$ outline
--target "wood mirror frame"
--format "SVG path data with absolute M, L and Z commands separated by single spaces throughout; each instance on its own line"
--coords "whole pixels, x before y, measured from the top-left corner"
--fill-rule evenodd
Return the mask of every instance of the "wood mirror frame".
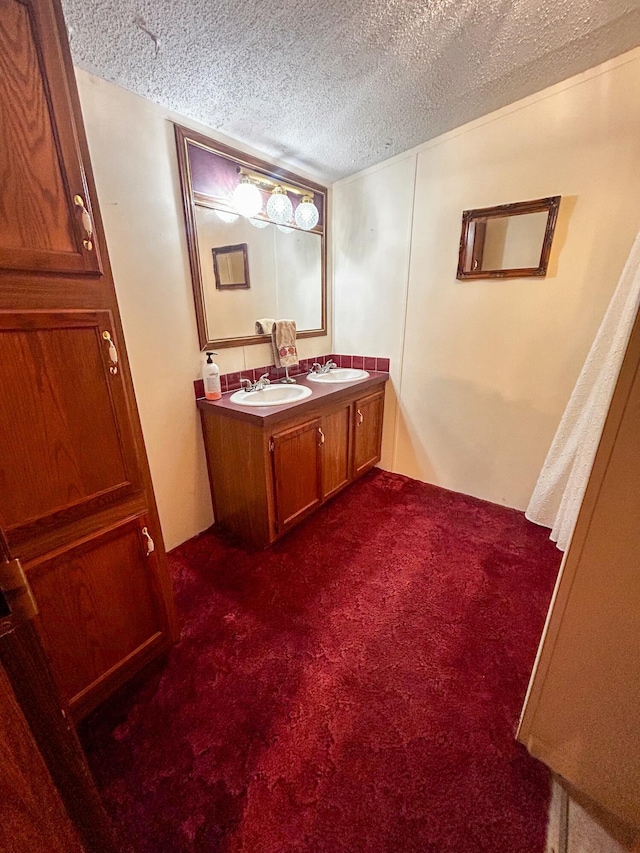
M 462 227 L 457 274 L 458 280 L 521 277 L 542 277 L 546 275 L 561 196 L 554 196 L 535 200 L 464 211 L 462 217 Z M 547 212 L 547 221 L 541 247 L 540 260 L 537 267 L 531 267 L 496 269 L 473 268 L 484 247 L 484 235 L 486 228 L 479 231 L 477 225 L 491 219 L 511 217 L 543 212 Z
M 321 202 L 319 208 L 320 216 L 319 225 L 312 229 L 318 233 L 321 240 L 321 324 L 319 328 L 307 330 L 298 330 L 297 337 L 304 338 L 327 335 L 327 266 L 326 262 L 327 230 L 327 188 L 274 165 L 218 142 L 202 134 L 176 124 L 175 129 L 178 165 L 186 230 L 186 235 L 193 289 L 198 333 L 201 350 L 224 348 L 271 342 L 271 335 L 252 335 L 213 339 L 209 338 L 206 320 L 203 284 L 197 236 L 196 213 L 196 195 L 201 203 L 204 198 L 193 190 L 189 162 L 188 145 L 193 145 L 210 151 L 277 182 L 289 185 L 301 190 L 305 190 Z

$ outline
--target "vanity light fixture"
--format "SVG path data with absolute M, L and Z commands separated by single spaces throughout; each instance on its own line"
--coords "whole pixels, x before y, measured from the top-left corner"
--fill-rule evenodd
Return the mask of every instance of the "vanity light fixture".
M 216 209 L 215 212 L 219 219 L 228 224 L 235 222 L 239 218 L 239 214 L 223 211 Z
M 277 224 L 277 227 L 281 232 L 286 233 L 291 233 L 294 229 L 288 225 L 284 224 Z
M 241 215 L 247 218 L 252 218 L 262 210 L 262 197 L 260 191 L 253 181 L 248 176 L 243 176 L 233 192 L 233 201 L 236 208 Z
M 270 219 L 279 226 L 284 225 L 292 219 L 293 211 L 292 203 L 284 189 L 279 185 L 275 186 L 267 202 L 266 210 Z
M 298 227 L 306 231 L 311 230 L 315 227 L 319 219 L 319 212 L 313 201 L 311 196 L 307 195 L 302 198 L 295 211 L 295 221 Z
M 270 177 L 252 172 L 238 166 L 238 171 L 240 175 L 240 183 L 233 192 L 233 200 L 240 213 L 248 218 L 255 227 L 262 228 L 270 221 L 278 226 L 284 226 L 280 229 L 288 233 L 296 228 L 307 231 L 313 230 L 319 222 L 319 212 L 316 206 L 313 193 L 302 188 L 279 182 Z M 266 212 L 268 220 L 255 219 L 255 213 L 250 215 L 240 206 L 243 202 L 237 197 L 242 193 L 246 194 L 250 191 L 244 187 L 251 187 L 251 192 L 268 192 L 269 196 L 266 205 Z M 294 213 L 290 196 L 300 198 Z

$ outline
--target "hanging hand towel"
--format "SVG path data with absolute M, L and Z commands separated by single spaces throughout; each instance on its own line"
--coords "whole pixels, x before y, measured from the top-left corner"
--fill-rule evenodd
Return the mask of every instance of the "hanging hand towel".
M 274 325 L 272 333 L 272 344 L 274 355 L 274 362 L 276 367 L 290 367 L 298 364 L 298 357 L 296 345 L 296 323 L 292 320 L 277 320 Z
M 267 318 L 263 318 L 255 321 L 255 330 L 256 334 L 262 334 L 271 335 L 274 327 L 275 321 L 274 319 Z

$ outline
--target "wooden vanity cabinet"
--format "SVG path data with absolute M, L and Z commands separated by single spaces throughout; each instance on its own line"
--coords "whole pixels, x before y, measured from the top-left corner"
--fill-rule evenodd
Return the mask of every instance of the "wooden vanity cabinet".
M 380 458 L 386 374 L 379 375 L 350 388 L 324 394 L 319 398 L 266 416 L 233 407 L 223 401 L 222 405 L 199 400 L 216 524 L 251 547 L 266 547 L 376 464 Z

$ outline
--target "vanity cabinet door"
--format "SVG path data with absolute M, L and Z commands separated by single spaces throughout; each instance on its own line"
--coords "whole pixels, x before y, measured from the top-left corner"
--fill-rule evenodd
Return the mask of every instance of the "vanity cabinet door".
M 132 673 L 171 642 L 159 575 L 158 552 L 150 547 L 156 532 L 148 515 L 127 520 L 24 566 L 39 610 L 39 631 L 50 659 L 62 698 L 69 706 L 74 719 L 83 716 L 107 696 Z
M 322 502 L 322 486 L 320 444 L 321 440 L 321 421 L 317 418 L 297 425 L 274 434 L 272 438 L 273 456 L 273 475 L 277 533 L 282 533 L 315 509 Z
M 38 273 L 94 274 L 102 272 L 93 230 L 92 212 L 74 118 L 54 7 L 46 0 L 0 0 L 0 78 L 3 82 L 0 98 L 0 124 L 2 131 L 0 150 L 0 172 L 3 184 L 0 208 L 0 269 Z
M 320 424 L 321 438 L 322 498 L 327 499 L 336 493 L 348 483 L 350 478 L 349 450 L 351 441 L 350 428 L 351 402 L 340 408 L 323 415 Z
M 353 472 L 354 477 L 360 475 L 373 466 L 380 460 L 381 452 L 382 430 L 384 403 L 384 392 L 380 391 L 355 401 L 354 435 Z

